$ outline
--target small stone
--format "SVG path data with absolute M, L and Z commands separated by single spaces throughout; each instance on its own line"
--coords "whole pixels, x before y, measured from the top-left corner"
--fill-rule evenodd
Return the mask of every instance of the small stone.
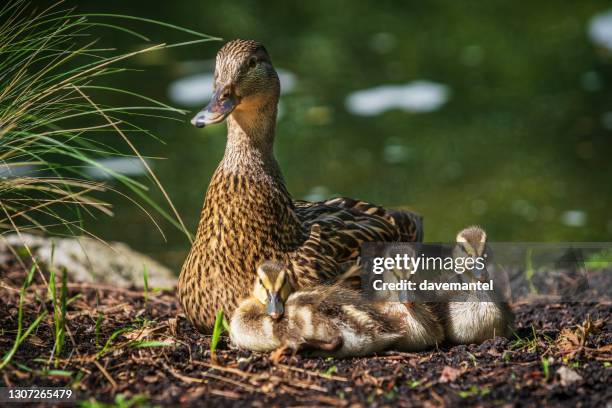
M 581 376 L 573 370 L 565 366 L 563 366 L 556 371 L 559 376 L 561 385 L 565 387 L 582 380 Z
M 454 368 L 450 366 L 445 366 L 443 369 L 439 379 L 440 384 L 441 383 L 453 382 L 462 374 L 461 370 Z

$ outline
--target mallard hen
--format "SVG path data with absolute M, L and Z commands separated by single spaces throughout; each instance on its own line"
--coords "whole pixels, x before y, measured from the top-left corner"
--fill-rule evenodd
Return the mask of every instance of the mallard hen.
M 268 352 L 280 349 L 287 349 L 295 352 L 307 348 L 317 354 L 339 357 L 362 356 L 384 350 L 400 338 L 401 334 L 395 331 L 391 323 L 357 292 L 341 285 L 317 285 L 296 292 L 284 267 L 280 262 L 267 261 L 258 267 L 255 283 L 251 296 L 242 302 L 234 312 L 230 322 L 230 335 L 233 344 L 241 348 L 257 351 Z
M 346 198 L 337 198 L 315 203 L 293 200 L 285 185 L 282 174 L 273 153 L 277 111 L 280 89 L 278 76 L 263 45 L 253 40 L 233 40 L 222 46 L 216 57 L 214 92 L 210 103 L 191 120 L 195 126 L 202 127 L 227 120 L 227 140 L 225 153 L 209 184 L 196 236 L 179 278 L 178 294 L 186 315 L 195 326 L 204 331 L 210 330 L 217 310 L 222 309 L 231 314 L 240 299 L 247 296 L 257 266 L 266 259 L 283 261 L 298 288 L 331 279 L 344 270 L 344 266 L 357 260 L 361 243 L 371 241 L 420 241 L 422 237 L 422 217 L 410 212 L 387 210 L 367 202 Z

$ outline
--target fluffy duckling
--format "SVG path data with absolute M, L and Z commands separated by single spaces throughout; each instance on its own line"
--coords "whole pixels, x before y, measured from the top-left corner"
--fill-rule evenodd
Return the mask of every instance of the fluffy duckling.
M 280 319 L 284 312 L 284 304 L 292 291 L 292 287 L 283 269 L 277 267 L 277 263 L 271 262 L 265 262 L 258 267 L 254 286 L 250 296 L 241 302 L 233 314 L 230 321 L 230 338 L 233 344 L 240 348 L 261 352 L 268 352 L 287 347 L 292 347 L 295 351 L 300 347 L 299 335 L 290 333 L 287 329 L 288 325 L 286 320 Z
M 386 302 L 378 305 L 378 309 L 386 318 L 390 320 L 392 326 L 395 331 L 400 334 L 400 338 L 394 343 L 393 348 L 402 351 L 419 351 L 433 347 L 435 347 L 444 340 L 444 331 L 443 326 L 433 306 L 427 303 L 417 302 Z
M 241 303 L 231 318 L 230 333 L 233 343 L 239 347 L 257 351 L 271 351 L 281 348 L 293 350 L 310 349 L 320 354 L 338 357 L 363 356 L 383 350 L 398 340 L 402 336 L 395 332 L 389 321 L 371 305 L 367 304 L 362 296 L 357 292 L 341 285 L 325 286 L 318 286 L 294 292 L 293 287 L 283 266 L 276 262 L 267 261 L 258 267 L 256 281 L 251 297 Z
M 444 340 L 444 329 L 438 312 L 434 304 L 423 302 L 415 302 L 408 299 L 407 292 L 391 293 L 392 298 L 377 302 L 375 307 L 381 313 L 391 322 L 392 326 L 401 336 L 394 345 L 394 348 L 403 351 L 418 351 L 437 346 Z M 407 279 L 406 275 L 394 270 L 384 272 L 383 277 L 385 282 L 398 282 L 402 279 Z
M 514 320 L 514 316 L 508 304 L 504 302 L 487 301 L 481 298 L 477 301 L 449 302 L 447 308 L 445 327 L 447 339 L 453 343 L 460 344 L 477 343 L 498 336 L 511 336 Z M 471 226 L 459 232 L 456 238 L 456 244 L 453 250 L 453 257 L 470 257 L 475 258 L 482 257 L 486 259 L 488 255 L 486 231 L 477 226 Z M 490 280 L 486 267 L 478 267 L 482 264 L 474 262 L 475 266 L 471 271 L 467 271 L 462 275 L 468 279 L 485 281 Z

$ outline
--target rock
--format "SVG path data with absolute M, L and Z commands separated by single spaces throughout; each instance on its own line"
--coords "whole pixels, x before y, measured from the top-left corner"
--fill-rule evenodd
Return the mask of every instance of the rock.
M 573 370 L 565 366 L 561 366 L 557 371 L 558 376 L 559 375 L 560 382 L 563 387 L 565 387 L 574 383 L 581 381 L 582 377 L 577 373 Z
M 153 288 L 173 288 L 176 284 L 177 279 L 171 270 L 147 256 L 135 251 L 125 244 L 118 242 L 105 243 L 88 237 L 66 238 L 48 237 L 22 233 L 6 235 L 4 240 L 0 244 L 0 250 L 4 253 L 8 252 L 7 244 L 17 249 L 28 247 L 38 262 L 48 267 L 51 266 L 57 269 L 65 268 L 71 280 L 75 282 L 84 282 L 108 284 L 123 287 L 127 287 L 132 285 L 143 288 L 144 284 L 143 274 L 146 267 L 148 278 L 148 287 Z
M 443 369 L 439 378 L 439 382 L 442 383 L 453 382 L 461 375 L 462 371 L 458 369 L 454 368 L 450 366 L 445 366 Z

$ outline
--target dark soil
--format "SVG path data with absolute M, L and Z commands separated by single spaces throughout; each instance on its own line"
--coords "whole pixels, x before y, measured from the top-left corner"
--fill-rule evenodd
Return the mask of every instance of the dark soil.
M 66 342 L 56 367 L 52 355 L 54 340 L 53 308 L 43 278 L 37 273 L 24 301 L 24 328 L 46 309 L 49 314 L 19 348 L 11 361 L 0 374 L 0 386 L 70 386 L 77 391 L 79 400 L 112 403 L 121 393 L 126 400 L 143 401 L 142 405 L 178 406 L 302 406 L 306 405 L 339 406 L 449 406 L 466 405 L 489 406 L 605 406 L 612 401 L 612 333 L 610 325 L 611 304 L 514 304 L 518 327 L 518 339 L 499 338 L 468 346 L 443 346 L 438 350 L 416 353 L 389 352 L 369 358 L 331 359 L 289 356 L 274 364 L 267 355 L 229 349 L 226 336 L 222 338 L 217 351 L 218 366 L 211 362 L 210 337 L 197 333 L 184 318 L 172 292 L 149 293 L 146 302 L 143 291 L 69 282 L 69 297 L 80 295 L 68 305 Z M 20 288 L 26 276 L 22 266 L 8 262 L 0 270 L 0 357 L 12 347 L 16 331 Z M 127 330 L 113 339 L 104 353 L 100 352 L 111 336 L 121 329 Z M 143 342 L 156 341 L 168 344 Z

